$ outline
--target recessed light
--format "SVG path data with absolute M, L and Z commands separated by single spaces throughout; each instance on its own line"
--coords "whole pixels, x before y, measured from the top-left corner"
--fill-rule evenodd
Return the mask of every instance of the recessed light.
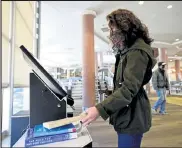
M 144 1 L 139 1 L 139 5 L 143 5 L 144 3 Z
M 171 63 L 173 60 L 170 60 Z
M 175 41 L 179 41 L 179 39 L 175 39 Z
M 172 5 L 168 5 L 167 8 L 170 9 L 172 8 Z

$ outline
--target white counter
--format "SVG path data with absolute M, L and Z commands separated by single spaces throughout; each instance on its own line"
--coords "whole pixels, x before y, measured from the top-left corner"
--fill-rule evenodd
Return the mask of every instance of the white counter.
M 88 145 L 89 145 L 90 148 L 92 145 L 92 139 L 86 127 L 85 127 L 81 130 L 83 131 L 79 134 L 77 139 L 73 139 L 71 140 L 58 142 L 47 144 L 36 146 L 34 147 L 84 147 Z M 24 147 L 25 145 L 25 140 L 27 132 L 25 132 L 21 138 L 17 141 L 13 147 Z

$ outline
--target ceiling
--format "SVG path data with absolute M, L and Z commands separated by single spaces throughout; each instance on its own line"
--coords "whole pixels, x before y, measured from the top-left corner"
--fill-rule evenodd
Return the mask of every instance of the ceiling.
M 177 54 L 178 56 L 182 56 L 182 1 L 145 1 L 143 5 L 139 5 L 139 1 L 42 1 L 41 22 L 41 57 L 42 61 L 52 61 L 56 65 L 69 65 L 77 63 L 81 65 L 82 49 L 82 17 L 81 13 L 87 9 L 94 10 L 97 14 L 94 24 L 95 36 L 95 51 L 101 52 L 102 51 L 106 51 L 109 49 L 108 44 L 108 31 L 102 32 L 103 28 L 107 29 L 106 15 L 115 10 L 119 8 L 123 8 L 131 10 L 142 20 L 142 22 L 148 26 L 150 34 L 154 39 L 153 47 L 166 48 L 169 56 L 173 56 Z M 172 5 L 171 9 L 166 8 L 170 5 Z M 176 39 L 180 39 L 177 42 Z

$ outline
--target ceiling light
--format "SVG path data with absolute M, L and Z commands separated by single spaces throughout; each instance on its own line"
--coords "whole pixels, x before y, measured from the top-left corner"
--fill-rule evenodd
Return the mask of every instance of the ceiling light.
M 172 8 L 172 5 L 168 5 L 167 8 L 170 9 Z
M 171 63 L 173 60 L 170 60 Z
M 143 5 L 144 3 L 144 1 L 139 1 L 139 5 Z
M 175 39 L 175 41 L 179 41 L 179 39 Z

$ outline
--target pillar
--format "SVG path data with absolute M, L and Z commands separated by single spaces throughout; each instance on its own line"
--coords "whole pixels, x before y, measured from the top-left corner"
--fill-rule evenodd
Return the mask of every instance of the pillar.
M 159 52 L 158 48 L 153 48 L 153 53 L 155 58 L 157 58 L 159 56 Z
M 180 60 L 175 60 L 175 69 L 176 77 L 176 81 L 179 81 L 180 79 L 180 75 L 179 77 L 180 73 Z
M 166 59 L 166 54 L 167 56 L 166 49 L 164 48 L 158 48 L 159 54 L 158 58 L 159 56 L 159 62 L 167 62 Z
M 82 61 L 83 73 L 82 79 L 83 77 L 83 92 L 82 96 L 83 100 L 83 110 L 84 110 L 89 107 L 91 107 L 95 105 L 95 60 L 94 41 L 94 19 L 96 15 L 95 11 L 87 10 L 83 13 L 83 21 L 82 19 L 83 27 L 82 43 L 83 45 L 83 57 Z
M 168 55 L 166 53 L 165 61 L 167 65 L 166 66 L 166 71 L 168 75 L 168 66 L 169 68 L 168 63 Z

